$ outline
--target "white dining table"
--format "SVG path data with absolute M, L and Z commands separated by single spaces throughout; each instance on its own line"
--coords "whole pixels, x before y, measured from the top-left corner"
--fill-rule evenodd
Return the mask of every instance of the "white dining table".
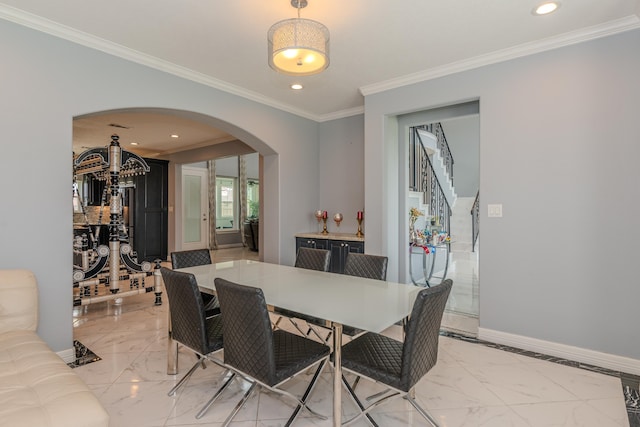
M 333 408 L 333 426 L 341 426 L 342 369 L 341 362 L 342 328 L 345 324 L 355 328 L 378 333 L 406 317 L 410 314 L 416 296 L 420 288 L 412 285 L 364 278 L 249 260 L 236 260 L 186 268 L 175 270 L 194 274 L 201 291 L 215 293 L 214 278 L 221 278 L 240 284 L 261 288 L 268 305 L 301 313 L 325 320 L 332 329 L 334 355 Z M 169 333 L 168 366 L 168 374 L 177 374 L 177 343 L 173 342 Z

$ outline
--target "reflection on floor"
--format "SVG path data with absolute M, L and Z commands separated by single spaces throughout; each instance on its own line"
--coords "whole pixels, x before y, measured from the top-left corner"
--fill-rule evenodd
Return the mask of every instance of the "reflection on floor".
M 417 386 L 416 399 L 444 426 L 572 426 L 596 427 L 640 425 L 630 424 L 625 407 L 625 400 L 619 377 L 543 360 L 467 340 L 443 336 L 440 340 L 438 364 Z M 74 308 L 74 337 L 98 355 L 101 360 L 74 368 L 89 385 L 109 412 L 112 427 L 206 426 L 220 426 L 247 386 L 237 381 L 225 391 L 221 399 L 199 421 L 194 416 L 221 383 L 222 370 L 209 362 L 206 370 L 198 369 L 187 385 L 171 398 L 166 394 L 181 376 L 166 375 L 167 323 L 168 304 L 153 306 L 153 293 L 123 299 L 120 305 L 112 301 Z M 238 415 L 231 426 L 244 427 L 282 426 L 293 409 L 291 404 L 270 393 L 263 392 L 252 397 Z M 380 406 L 372 414 L 381 426 L 428 426 L 426 422 L 405 400 L 395 400 Z M 330 370 L 326 369 L 312 396 L 311 405 L 321 413 L 330 415 L 332 406 L 332 386 Z M 332 422 L 312 418 L 304 411 L 295 424 L 301 426 L 330 426 Z M 179 364 L 181 374 L 196 361 L 191 352 L 180 349 Z M 359 395 L 366 396 L 381 389 L 378 385 L 363 380 L 358 387 Z M 345 418 L 356 412 L 353 403 L 343 394 L 343 411 Z M 295 393 L 300 393 L 300 383 L 308 378 L 290 381 L 286 388 Z M 214 254 L 214 263 L 239 255 L 219 251 Z M 386 333 L 399 338 L 400 330 L 393 326 Z M 352 425 L 363 426 L 368 425 L 361 420 Z
M 453 287 L 447 305 L 443 321 L 443 327 L 450 331 L 470 336 L 477 336 L 479 321 L 478 323 L 479 305 L 479 253 L 467 251 L 451 251 L 449 255 L 449 266 L 446 278 L 453 279 Z M 435 276 L 441 276 L 443 272 L 436 272 Z

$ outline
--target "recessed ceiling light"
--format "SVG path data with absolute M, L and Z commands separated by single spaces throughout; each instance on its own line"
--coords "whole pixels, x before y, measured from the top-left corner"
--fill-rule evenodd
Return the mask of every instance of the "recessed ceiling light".
M 291 87 L 291 89 L 295 90 L 299 90 L 303 89 L 303 86 L 301 84 L 295 83 L 297 84 L 293 84 L 289 87 Z
M 173 138 L 179 138 L 179 135 L 175 134 L 171 134 L 170 137 Z
M 558 2 L 546 2 L 539 5 L 533 9 L 533 14 L 536 15 L 544 15 L 549 14 L 555 11 L 560 7 L 560 3 Z
M 132 142 L 129 144 L 135 146 L 139 145 L 137 142 Z

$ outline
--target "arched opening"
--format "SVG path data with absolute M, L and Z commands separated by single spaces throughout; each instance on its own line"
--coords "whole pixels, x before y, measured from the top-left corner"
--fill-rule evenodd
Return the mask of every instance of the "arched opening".
M 119 184 L 123 206 L 121 223 L 140 262 L 166 261 L 170 252 L 183 249 L 183 215 L 182 166 L 188 164 L 205 163 L 217 159 L 254 153 L 259 155 L 258 167 L 259 197 L 260 202 L 258 220 L 260 233 L 258 250 L 260 259 L 278 260 L 279 231 L 277 221 L 272 220 L 278 217 L 278 156 L 274 150 L 258 138 L 234 125 L 207 115 L 189 111 L 158 108 L 129 108 L 91 113 L 74 118 L 73 149 L 75 155 L 100 147 L 108 146 L 112 140 L 112 135 L 116 134 L 121 153 L 131 152 L 141 158 L 158 171 L 153 185 L 139 182 L 136 190 L 136 181 L 129 177 L 130 183 L 121 180 Z M 74 234 L 77 225 L 82 233 L 88 228 L 102 234 L 101 239 L 108 239 L 109 205 L 105 206 L 107 191 L 104 183 L 93 183 L 88 179 L 81 182 L 80 193 L 88 207 L 80 212 L 74 212 Z M 147 206 L 148 199 L 156 202 Z M 101 242 L 93 241 L 94 247 Z M 87 215 L 89 210 L 96 213 Z

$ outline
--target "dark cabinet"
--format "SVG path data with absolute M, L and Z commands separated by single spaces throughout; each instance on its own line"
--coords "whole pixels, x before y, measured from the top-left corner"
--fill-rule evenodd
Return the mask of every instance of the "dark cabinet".
M 296 237 L 296 254 L 300 247 L 305 247 L 319 249 L 328 249 L 328 239 L 320 239 L 301 237 Z
M 133 247 L 137 255 L 138 262 L 147 261 L 151 262 L 157 259 L 166 260 L 168 255 L 168 161 L 153 159 L 145 159 L 150 168 L 150 172 L 134 178 L 135 186 L 132 217 L 133 221 Z
M 360 241 L 356 241 L 332 239 L 323 239 L 308 237 L 296 237 L 296 252 L 301 247 L 307 247 L 319 249 L 331 250 L 331 255 L 329 271 L 336 273 L 341 273 L 344 271 L 344 267 L 347 255 L 349 252 L 364 253 L 364 242 Z
M 329 240 L 328 243 L 329 247 L 328 248 L 331 252 L 331 256 L 330 271 L 336 273 L 343 273 L 348 252 L 359 253 L 364 253 L 364 242 L 335 240 Z

